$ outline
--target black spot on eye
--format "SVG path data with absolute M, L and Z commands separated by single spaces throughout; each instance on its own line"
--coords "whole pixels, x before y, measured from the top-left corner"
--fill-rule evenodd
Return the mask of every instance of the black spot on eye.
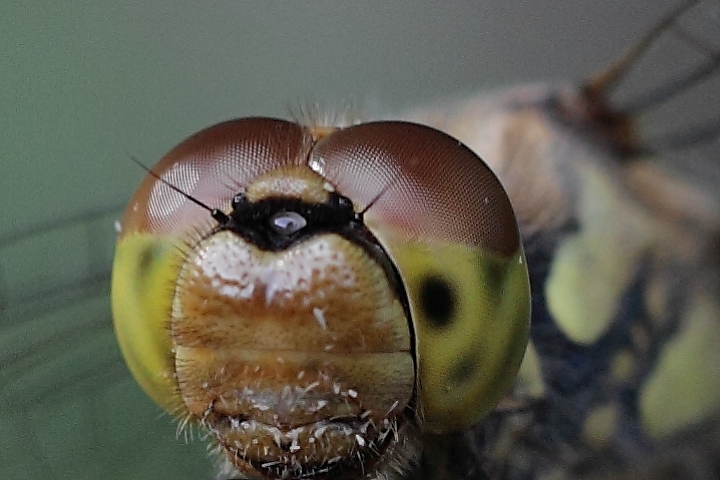
M 474 355 L 466 354 L 459 359 L 452 368 L 449 376 L 450 386 L 453 387 L 458 387 L 474 378 L 479 368 L 478 362 Z
M 158 254 L 157 248 L 154 244 L 149 244 L 139 253 L 138 266 L 138 275 L 142 278 L 148 271 L 151 267 Z
M 504 265 L 491 261 L 490 261 L 485 268 L 485 278 L 486 288 L 491 291 L 500 294 L 504 283 L 507 270 Z
M 454 316 L 456 304 L 456 296 L 450 284 L 443 278 L 439 276 L 429 276 L 422 281 L 419 290 L 419 299 L 420 307 L 432 326 L 438 328 L 443 328 L 450 324 Z
M 133 283 L 138 292 L 144 292 L 147 287 L 146 282 L 151 281 L 152 278 L 150 274 L 155 262 L 162 254 L 162 248 L 153 243 L 148 243 L 138 252 L 137 259 L 137 269 L 134 282 Z

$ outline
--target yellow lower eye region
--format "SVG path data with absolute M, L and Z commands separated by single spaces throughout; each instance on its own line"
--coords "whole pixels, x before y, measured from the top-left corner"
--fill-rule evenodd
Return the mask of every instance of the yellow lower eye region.
M 447 432 L 476 424 L 490 411 L 507 391 L 515 377 L 523 357 L 529 333 L 530 295 L 527 268 L 522 250 L 507 258 L 482 250 L 457 245 L 437 244 L 431 252 L 425 246 L 407 242 L 395 248 L 396 258 L 403 269 L 404 280 L 409 293 L 412 316 L 416 334 L 419 369 L 419 396 L 426 428 L 436 432 Z
M 181 259 L 178 255 L 178 249 L 172 240 L 145 233 L 135 233 L 121 237 L 116 247 L 112 278 L 112 307 L 116 335 L 126 362 L 138 382 L 153 400 L 168 411 L 174 413 L 182 410 L 182 402 L 178 394 L 172 342 L 168 334 L 167 323 L 170 316 L 174 288 Z
M 117 336 L 129 368 L 146 392 L 167 411 L 204 427 L 238 474 L 263 478 L 300 478 L 337 472 L 350 479 L 408 469 L 419 458 L 423 432 L 449 432 L 477 423 L 499 400 L 515 376 L 527 341 L 529 293 L 523 254 L 508 199 L 491 171 L 456 140 L 429 128 L 396 122 L 350 127 L 340 132 L 321 132 L 277 119 L 243 119 L 209 128 L 173 149 L 142 183 L 127 209 L 116 251 L 112 284 L 113 314 Z M 478 178 L 484 191 L 476 216 L 492 223 L 462 222 L 464 214 L 438 185 L 457 183 L 457 179 Z M 424 198 L 416 188 L 437 199 L 427 217 L 407 222 L 407 199 Z M 444 168 L 433 173 L 402 149 L 421 140 L 423 152 Z M 402 172 L 414 181 L 380 184 L 379 168 Z M 386 147 L 385 154 L 356 158 L 356 151 L 379 152 Z

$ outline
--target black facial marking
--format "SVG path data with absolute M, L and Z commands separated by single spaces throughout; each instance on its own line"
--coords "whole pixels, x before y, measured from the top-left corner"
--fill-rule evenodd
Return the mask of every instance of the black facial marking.
M 227 223 L 219 225 L 218 230 L 230 230 L 262 249 L 272 251 L 283 250 L 300 241 L 321 233 L 335 233 L 345 236 L 353 236 L 352 231 L 364 229 L 362 220 L 354 210 L 352 202 L 348 199 L 333 193 L 327 202 L 314 204 L 307 203 L 297 199 L 279 197 L 266 199 L 256 202 L 251 202 L 241 193 L 233 197 L 232 206 L 233 210 Z
M 452 321 L 456 308 L 456 297 L 451 285 L 442 276 L 429 276 L 422 281 L 419 290 L 420 307 L 432 326 L 436 328 L 443 328 L 449 325 Z

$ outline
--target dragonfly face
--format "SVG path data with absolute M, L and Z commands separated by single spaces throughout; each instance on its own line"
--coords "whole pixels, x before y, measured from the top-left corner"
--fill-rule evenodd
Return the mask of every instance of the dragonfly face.
M 377 122 L 332 129 L 266 118 L 246 118 L 220 124 L 199 132 L 170 151 L 141 184 L 124 215 L 113 270 L 112 295 L 115 326 L 125 359 L 141 385 L 164 409 L 208 429 L 234 468 L 252 477 L 283 478 L 396 475 L 409 470 L 419 455 L 423 433 L 455 431 L 478 423 L 509 387 L 520 364 L 527 341 L 530 297 L 526 265 L 512 207 L 500 183 L 482 161 L 457 140 L 436 130 L 405 122 Z M 463 206 L 473 204 L 474 216 L 467 216 Z
M 480 427 L 457 435 L 427 435 L 420 443 L 433 446 L 414 475 L 425 478 L 477 478 L 479 466 L 499 478 L 527 478 L 535 474 L 601 474 L 615 468 L 640 468 L 649 461 L 650 478 L 659 478 L 671 467 L 684 473 L 694 469 L 697 478 L 714 478 L 712 458 L 717 449 L 717 433 L 694 429 L 697 420 L 711 417 L 716 405 L 717 354 L 712 351 L 717 337 L 716 201 L 711 194 L 666 173 L 656 157 L 635 158 L 616 138 L 608 145 L 607 128 L 585 130 L 584 116 L 566 107 L 578 91 L 551 86 L 490 94 L 450 106 L 440 106 L 402 116 L 443 129 L 472 147 L 495 171 L 514 204 L 529 259 L 535 316 L 531 347 L 515 388 Z M 2 409 L 10 412 L 1 430 L 12 438 L 6 460 L 9 478 L 63 477 L 69 471 L 78 472 L 73 478 L 164 478 L 170 467 L 192 479 L 208 477 L 203 442 L 196 440 L 189 447 L 179 446 L 169 420 L 147 403 L 126 374 L 109 327 L 107 287 L 111 242 L 101 235 L 120 216 L 120 209 L 47 226 L 48 232 L 30 232 L 20 241 L 2 243 L 4 314 L 6 357 L 0 370 Z M 28 290 L 13 285 L 12 268 L 33 257 L 32 243 L 47 251 L 63 237 L 67 246 L 44 267 L 48 277 L 35 279 Z M 54 272 L 62 270 L 86 280 L 68 289 L 55 289 Z M 705 102 L 717 113 L 717 105 L 709 95 Z M 693 451 L 693 464 L 684 461 L 686 451 Z M 670 40 L 679 43 L 684 31 Z M 39 373 L 30 381 L 27 371 Z M 696 124 L 684 119 L 682 127 Z

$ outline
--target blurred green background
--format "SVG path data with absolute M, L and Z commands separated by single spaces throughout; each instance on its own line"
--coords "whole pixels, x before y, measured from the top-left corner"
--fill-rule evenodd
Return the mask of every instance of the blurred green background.
M 212 478 L 202 441 L 188 445 L 175 437 L 175 423 L 147 400 L 126 373 L 113 340 L 107 301 L 107 283 L 114 235 L 113 222 L 144 173 L 128 159 L 131 155 L 150 165 L 178 141 L 206 126 L 233 117 L 252 115 L 288 116 L 290 111 L 316 101 L 328 108 L 350 104 L 368 118 L 492 88 L 532 80 L 576 80 L 595 72 L 640 36 L 676 2 L 555 0 L 542 2 L 512 0 L 448 2 L 318 1 L 310 3 L 270 1 L 122 2 L 80 0 L 52 2 L 4 0 L 0 6 L 0 142 L 1 150 L 0 196 L 0 479 L 193 479 Z M 704 95 L 682 111 L 692 118 L 707 99 Z M 653 68 L 672 68 L 664 55 Z M 655 80 L 653 73 L 634 81 L 640 85 Z M 96 216 L 73 218 L 94 211 Z

